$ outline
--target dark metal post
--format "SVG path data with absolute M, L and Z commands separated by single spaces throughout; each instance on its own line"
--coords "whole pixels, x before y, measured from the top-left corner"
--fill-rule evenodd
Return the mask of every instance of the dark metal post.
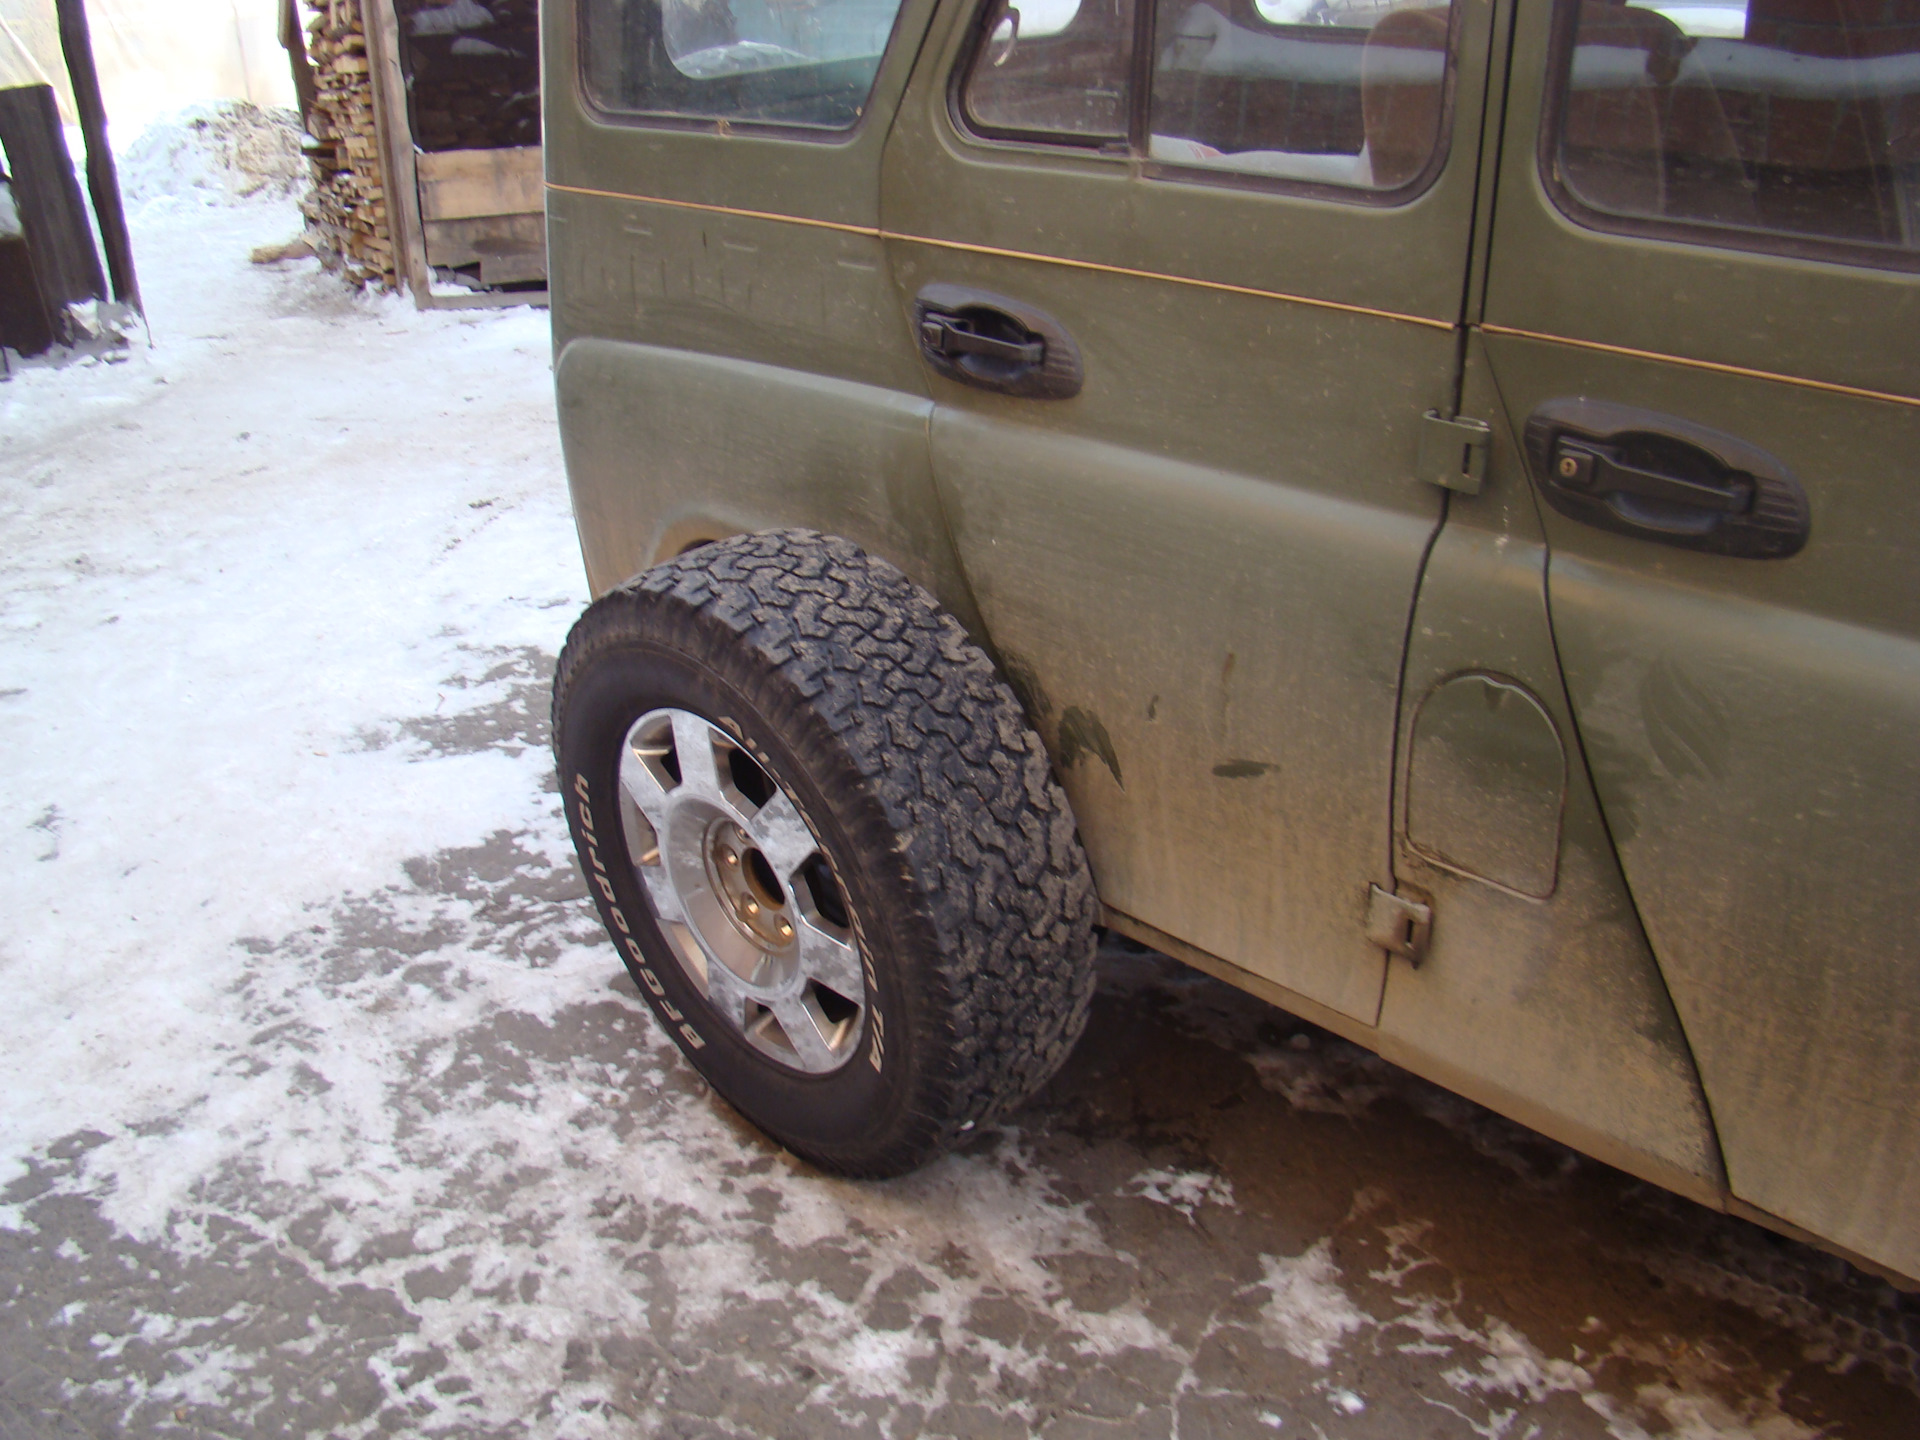
M 136 279 L 130 238 L 117 179 L 117 172 L 107 140 L 107 122 L 91 46 L 83 0 L 55 0 L 60 38 L 85 143 L 88 186 L 107 257 L 114 298 L 144 313 Z

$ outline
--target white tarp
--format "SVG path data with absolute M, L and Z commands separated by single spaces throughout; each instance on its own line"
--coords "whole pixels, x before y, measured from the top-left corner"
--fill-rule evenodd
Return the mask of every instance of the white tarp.
M 93 50 L 112 134 L 131 140 L 156 118 L 197 102 L 244 98 L 260 105 L 292 107 L 295 103 L 289 59 L 278 39 L 279 0 L 85 0 Z M 56 24 L 54 0 L 0 0 L 0 86 L 53 83 L 66 122 L 75 121 Z

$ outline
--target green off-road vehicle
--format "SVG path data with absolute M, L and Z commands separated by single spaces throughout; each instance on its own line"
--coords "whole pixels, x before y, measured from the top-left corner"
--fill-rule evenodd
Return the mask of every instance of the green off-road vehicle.
M 1085 1023 L 1097 926 L 1155 946 L 1624 1170 L 1908 1278 L 1920 1275 L 1920 0 L 548 0 L 544 23 L 548 216 L 560 423 L 593 603 L 561 657 L 554 736 L 572 830 L 606 924 L 661 1022 L 722 1095 L 794 1152 L 841 1174 L 896 1174 L 957 1143 L 1045 1081 Z

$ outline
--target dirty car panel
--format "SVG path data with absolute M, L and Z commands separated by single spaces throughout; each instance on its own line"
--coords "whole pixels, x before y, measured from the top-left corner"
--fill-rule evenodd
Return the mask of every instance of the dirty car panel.
M 1664 15 L 1575 6 L 1522 8 L 1486 316 L 1488 354 L 1514 430 L 1536 426 L 1532 471 L 1552 556 L 1548 576 L 1553 625 L 1582 742 L 1625 873 L 1697 1060 L 1736 1201 L 1902 1273 L 1920 1274 L 1920 954 L 1912 922 L 1912 857 L 1920 847 L 1920 497 L 1912 482 L 1920 438 L 1920 357 L 1911 340 L 1920 297 L 1910 221 L 1919 195 L 1909 73 L 1920 58 L 1920 11 L 1876 6 L 1877 26 L 1842 8 L 1753 1 L 1739 37 L 1689 35 Z M 1683 57 L 1676 69 L 1645 63 L 1631 86 L 1608 70 L 1633 48 Z M 1731 530 L 1764 520 L 1800 541 L 1757 549 Z M 1609 524 L 1583 522 L 1553 491 L 1566 486 L 1608 510 Z

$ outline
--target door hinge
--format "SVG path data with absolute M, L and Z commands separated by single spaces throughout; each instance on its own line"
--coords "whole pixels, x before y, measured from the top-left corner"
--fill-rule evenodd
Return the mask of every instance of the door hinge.
M 1370 886 L 1365 925 L 1366 938 L 1392 954 L 1402 956 L 1417 966 L 1425 956 L 1431 934 L 1432 910 L 1429 903 L 1389 892 L 1375 884 Z
M 1431 410 L 1423 418 L 1420 435 L 1418 479 L 1467 495 L 1479 495 L 1484 483 L 1491 428 L 1487 422 L 1463 417 L 1446 418 Z

